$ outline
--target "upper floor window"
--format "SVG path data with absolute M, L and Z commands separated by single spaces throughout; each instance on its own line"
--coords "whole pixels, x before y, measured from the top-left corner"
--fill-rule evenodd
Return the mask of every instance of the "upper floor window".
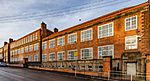
M 57 55 L 57 60 L 64 60 L 64 56 L 65 52 L 64 51 L 62 52 L 58 52 Z
M 128 49 L 137 49 L 137 45 L 138 47 L 137 42 L 137 36 L 136 35 L 134 36 L 129 36 L 125 37 L 125 47 L 126 51 Z
M 92 28 L 89 29 L 81 31 L 81 42 L 92 40 Z
M 74 34 L 69 34 L 68 37 L 68 42 L 69 44 L 76 43 L 77 39 L 77 33 L 72 33 Z
M 78 54 L 77 50 L 69 50 L 68 53 L 68 60 L 77 60 Z
M 29 47 L 29 51 L 32 51 L 33 49 L 33 45 L 30 45 Z
M 25 52 L 28 52 L 28 46 L 25 47 Z
M 49 42 L 49 48 L 54 48 L 55 46 L 55 39 L 51 40 Z
M 24 53 L 24 47 L 21 48 L 21 53 Z
M 19 48 L 17 53 L 20 54 L 20 50 Z
M 114 45 L 106 45 L 104 46 L 99 46 L 98 49 L 98 58 L 102 58 L 102 56 L 110 56 L 114 57 Z
M 125 21 L 125 29 L 126 31 L 131 30 L 137 29 L 137 16 L 131 16 L 133 17 L 126 18 Z
M 35 40 L 39 39 L 38 38 L 38 33 L 36 31 L 35 36 Z
M 42 49 L 46 49 L 47 47 L 47 41 L 46 41 L 42 43 Z
M 98 26 L 98 38 L 109 37 L 109 36 L 113 36 L 113 32 L 114 34 L 113 29 L 113 22 L 105 24 L 104 25 Z
M 65 36 L 61 36 L 63 37 L 59 37 L 57 40 L 57 42 L 58 46 L 62 46 L 65 45 Z
M 38 43 L 37 43 L 35 44 L 34 45 L 34 51 L 38 50 Z
M 49 61 L 54 61 L 55 59 L 55 53 L 50 53 L 49 56 Z
M 93 57 L 93 49 L 91 48 L 84 48 L 82 49 L 81 50 L 81 59 L 92 59 Z

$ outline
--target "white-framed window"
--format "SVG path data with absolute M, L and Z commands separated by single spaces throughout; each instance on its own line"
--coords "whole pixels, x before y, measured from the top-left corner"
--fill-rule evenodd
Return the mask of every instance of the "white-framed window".
M 137 49 L 138 45 L 137 35 L 133 35 L 135 36 L 129 36 L 125 37 L 125 50 L 132 49 Z
M 20 54 L 20 49 L 18 49 L 18 54 Z
M 128 17 L 130 18 L 125 18 L 125 31 L 133 30 L 137 29 L 137 14 L 136 16 Z
M 38 60 L 38 54 L 35 54 L 34 57 L 34 62 L 37 62 Z
M 59 61 L 60 60 L 64 60 L 64 58 L 65 52 L 63 50 L 62 52 L 58 52 L 57 55 L 57 60 Z
M 34 51 L 38 50 L 38 43 L 37 43 L 35 44 L 34 45 Z
M 34 42 L 35 38 L 35 34 L 32 34 L 32 39 Z
M 49 61 L 55 61 L 55 53 L 53 52 L 54 53 L 50 53 L 49 56 Z
M 31 45 L 30 44 L 29 49 L 30 52 L 33 51 L 33 45 Z
M 21 48 L 21 53 L 24 53 L 24 47 Z
M 57 37 L 57 42 L 58 46 L 64 46 L 65 44 L 65 36 L 63 36 L 58 38 Z
M 73 34 L 69 34 L 68 37 L 68 44 L 72 44 L 77 42 L 77 33 L 71 33 Z
M 49 48 L 54 48 L 55 46 L 55 39 L 53 39 L 49 41 Z
M 34 41 L 32 39 L 32 35 L 30 35 L 30 41 Z
M 31 54 L 28 58 L 28 61 L 32 61 L 32 57 Z
M 93 36 L 93 32 L 92 34 L 93 29 L 92 28 L 85 30 L 81 31 L 81 42 L 92 40 Z
M 78 56 L 78 54 L 77 50 L 68 50 L 68 55 L 67 53 L 68 57 L 68 60 L 77 60 Z
M 28 46 L 25 47 L 25 52 L 28 52 Z
M 47 54 L 42 54 L 42 61 L 45 62 L 47 61 Z
M 38 38 L 38 33 L 36 31 L 35 36 L 35 40 L 39 39 Z
M 114 45 L 105 45 L 103 46 L 99 46 L 98 49 L 98 58 L 102 58 L 104 56 L 110 56 L 114 57 Z
M 102 38 L 106 37 L 113 36 L 114 32 L 114 25 L 112 21 L 111 23 L 109 23 L 102 25 L 98 26 L 98 38 Z
M 42 49 L 46 49 L 47 47 L 47 41 L 46 41 L 42 43 Z
M 93 57 L 93 48 L 85 48 L 81 49 L 81 59 L 92 59 Z

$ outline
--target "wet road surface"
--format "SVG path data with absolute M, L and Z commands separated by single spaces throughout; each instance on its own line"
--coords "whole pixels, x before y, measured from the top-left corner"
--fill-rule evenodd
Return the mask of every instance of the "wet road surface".
M 90 81 L 86 79 L 83 79 L 71 77 L 69 75 L 65 75 L 53 72 L 40 71 L 36 70 L 26 69 L 22 68 L 18 68 L 4 67 L 0 67 L 0 81 Z

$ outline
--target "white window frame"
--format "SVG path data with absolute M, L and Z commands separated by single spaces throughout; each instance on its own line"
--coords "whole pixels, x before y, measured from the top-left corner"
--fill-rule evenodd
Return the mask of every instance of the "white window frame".
M 91 56 L 89 57 L 92 57 L 87 59 L 93 59 L 93 48 L 91 47 L 89 48 L 82 48 L 80 51 L 80 56 L 82 60 L 88 60 L 83 58 L 82 57 L 82 50 L 86 49 L 90 49 L 91 51 Z
M 48 49 L 47 48 L 47 41 L 43 41 L 45 42 L 42 42 L 42 50 Z
M 29 52 L 29 46 L 27 46 L 26 45 L 25 50 L 26 53 Z
M 47 56 L 49 55 L 45 54 L 42 54 L 42 62 L 46 62 L 47 60 Z M 45 58 L 45 56 L 46 56 L 46 57 Z
M 137 29 L 137 25 L 138 21 L 137 15 L 133 16 L 130 17 L 126 18 L 125 17 L 125 31 L 128 31 Z M 126 22 L 128 22 L 126 20 L 128 19 L 133 19 L 131 18 L 136 17 L 136 28 L 129 29 L 127 30 Z M 130 26 L 131 26 L 132 23 L 130 21 Z M 133 20 L 131 20 L 131 21 L 132 21 Z M 130 27 L 130 28 L 131 28 L 132 27 Z
M 65 60 L 65 51 L 59 51 L 61 52 L 57 52 L 57 62 L 58 61 L 62 61 Z M 63 56 L 62 60 L 59 59 L 61 58 L 58 58 L 60 56 L 58 55 L 59 53 L 63 53 L 63 55 L 61 56 Z
M 104 46 L 98 46 L 98 53 L 97 54 L 98 54 L 98 59 L 100 59 L 103 58 L 103 56 L 112 56 L 112 58 L 114 58 L 114 45 L 112 44 L 112 45 L 104 45 Z M 112 46 L 112 50 L 111 50 L 112 51 L 112 55 L 109 55 L 107 54 L 107 55 L 103 55 L 103 54 L 100 56 L 100 54 L 99 54 L 100 52 L 99 52 L 99 48 L 103 49 L 104 47 L 109 47 L 109 46 Z M 103 50 L 101 51 L 102 54 Z M 110 50 L 109 50 L 110 51 Z
M 31 55 L 28 56 L 28 61 L 32 61 L 33 56 Z
M 21 52 L 23 55 L 24 51 L 24 47 L 21 48 Z
M 38 60 L 38 54 L 35 54 L 34 57 L 34 62 L 37 62 Z M 36 57 L 36 58 L 35 59 L 35 57 Z
M 38 33 L 36 31 L 35 36 L 35 40 L 39 39 L 38 38 Z
M 72 44 L 77 42 L 77 32 L 75 33 L 69 34 L 68 37 L 68 44 Z M 72 37 L 69 37 L 75 35 L 75 40 L 72 41 Z
M 138 49 L 138 36 L 136 35 L 132 35 L 134 36 L 126 36 L 125 39 L 125 50 Z M 126 41 L 130 39 L 130 40 L 134 38 L 136 38 L 135 45 L 136 43 L 136 47 L 132 48 L 134 47 L 130 48 L 127 49 L 128 45 L 127 47 L 127 42 Z
M 93 28 L 91 28 L 81 31 L 81 35 L 80 34 L 81 42 L 90 41 L 90 40 L 93 40 Z M 91 36 L 90 39 L 83 37 L 83 34 L 82 33 L 91 30 Z M 83 38 L 82 37 L 83 37 Z
M 69 54 L 70 51 L 73 51 L 78 53 L 77 49 L 73 50 L 68 50 L 67 55 L 67 59 L 70 60 L 77 60 L 78 58 L 78 56 L 75 57 L 74 55 L 73 59 L 69 58 L 70 55 Z
M 29 52 L 33 51 L 33 45 L 29 45 Z
M 108 23 L 98 26 L 98 38 L 103 38 L 107 37 L 114 36 L 114 22 L 109 22 L 111 23 Z M 107 35 L 103 36 L 100 36 L 100 32 L 101 32 L 99 29 L 107 25 L 109 25 L 112 24 L 112 34 L 110 35 L 108 35 L 108 33 L 111 33 L 109 32 L 108 31 Z M 107 30 L 109 30 L 108 28 Z M 103 31 L 103 30 L 102 29 L 102 31 Z
M 54 48 L 55 47 L 55 43 L 56 43 L 55 39 L 51 39 L 53 40 L 49 40 L 49 48 Z M 54 41 L 54 43 L 52 45 L 51 42 Z
M 40 48 L 38 48 L 38 43 L 37 43 L 35 44 L 34 45 L 34 51 L 36 51 Z
M 18 54 L 20 54 L 20 47 L 17 51 Z
M 55 52 L 51 52 L 50 54 L 49 52 L 49 61 L 55 61 L 56 60 L 56 56 Z M 51 55 L 55 55 L 54 56 L 53 60 L 51 59 Z
M 65 36 L 63 36 L 58 38 L 57 39 L 57 45 L 60 46 L 64 46 L 65 45 Z M 62 44 L 60 44 L 59 40 L 60 42 L 59 38 L 60 40 L 61 38 L 64 39 L 64 40 L 62 40 Z

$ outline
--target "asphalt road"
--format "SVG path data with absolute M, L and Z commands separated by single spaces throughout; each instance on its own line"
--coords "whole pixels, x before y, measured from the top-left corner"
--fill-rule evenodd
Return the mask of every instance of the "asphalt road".
M 0 67 L 0 81 L 90 81 L 86 79 L 76 78 L 72 77 L 74 76 L 65 75 L 53 72 L 40 71 L 28 69 L 18 68 L 4 67 Z

